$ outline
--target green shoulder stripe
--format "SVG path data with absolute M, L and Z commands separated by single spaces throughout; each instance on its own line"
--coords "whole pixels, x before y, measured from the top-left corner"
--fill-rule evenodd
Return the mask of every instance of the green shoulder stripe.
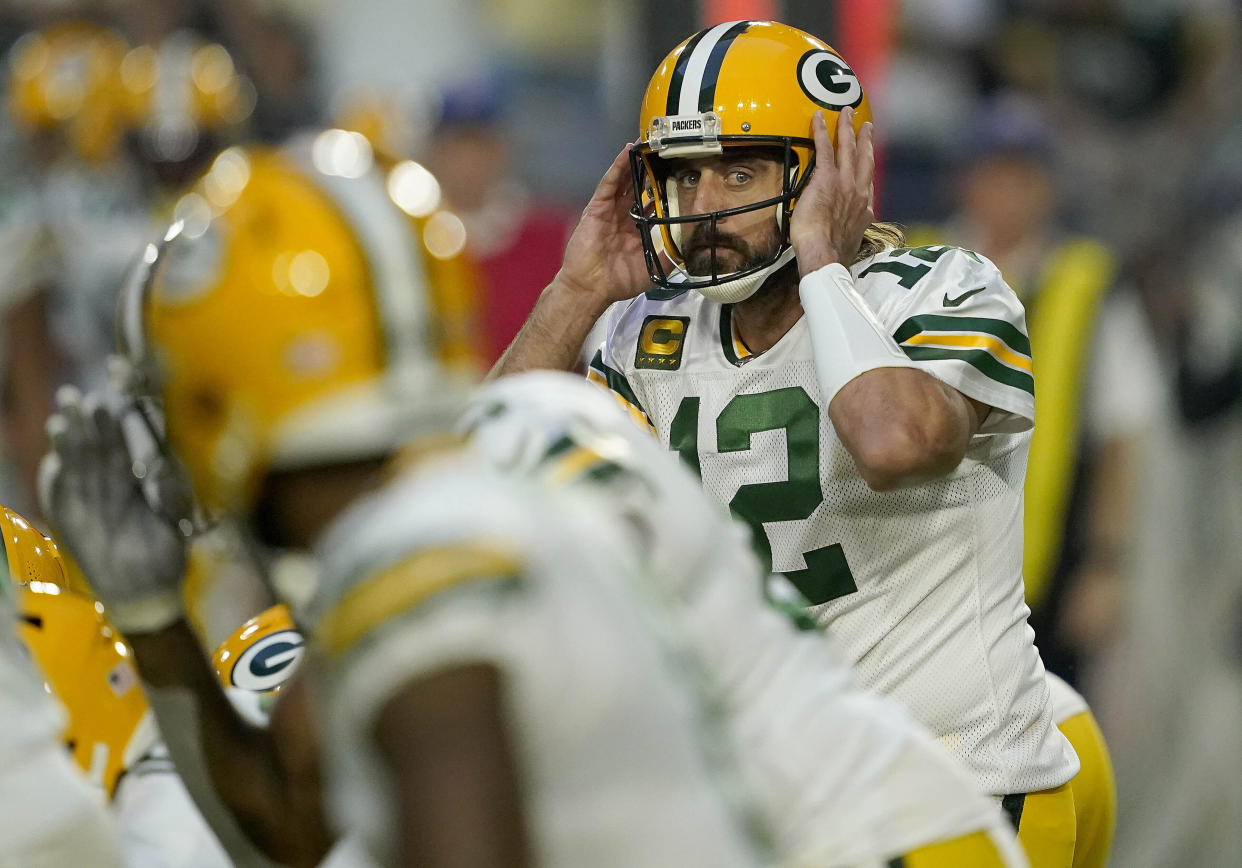
M 979 349 L 957 350 L 923 346 L 903 346 L 901 348 L 909 358 L 916 361 L 933 360 L 957 360 L 967 362 L 991 379 L 1034 395 L 1034 386 L 1033 377 L 1028 373 L 1011 368 L 1001 363 L 988 351 Z
M 901 343 L 918 334 L 925 332 L 973 332 L 990 334 L 1001 339 L 1013 350 L 1030 358 L 1031 350 L 1029 338 L 1012 324 L 1004 320 L 980 317 L 965 317 L 925 314 L 912 317 L 901 324 L 893 335 L 897 343 Z
M 545 462 L 551 459 L 561 455 L 573 449 L 576 445 L 573 439 L 568 435 L 564 435 L 548 447 L 541 461 Z
M 627 402 L 644 413 L 646 412 L 624 375 L 607 365 L 603 360 L 601 351 L 597 351 L 591 362 L 590 367 L 595 370 L 604 377 L 608 387 L 619 395 Z

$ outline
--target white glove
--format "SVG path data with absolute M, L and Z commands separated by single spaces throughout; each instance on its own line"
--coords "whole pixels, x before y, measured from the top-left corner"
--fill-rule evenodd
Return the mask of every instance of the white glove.
M 183 615 L 181 584 L 185 572 L 187 537 L 194 527 L 184 513 L 179 517 L 163 507 L 157 511 L 151 504 L 192 504 L 189 484 L 173 460 L 156 447 L 151 436 L 138 459 L 134 443 L 147 428 L 137 412 L 112 390 L 83 396 L 74 388 L 66 385 L 56 394 L 57 410 L 46 422 L 51 448 L 39 467 L 39 492 L 43 510 L 55 528 L 57 539 L 72 553 L 117 628 L 123 633 L 153 632 L 171 624 Z

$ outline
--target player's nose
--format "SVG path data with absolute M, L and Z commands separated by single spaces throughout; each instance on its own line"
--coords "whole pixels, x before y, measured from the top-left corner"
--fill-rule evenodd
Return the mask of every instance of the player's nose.
M 694 191 L 693 209 L 691 213 L 708 213 L 714 211 L 723 210 L 727 207 L 723 179 L 714 173 L 704 172 L 701 176 L 699 182 Z

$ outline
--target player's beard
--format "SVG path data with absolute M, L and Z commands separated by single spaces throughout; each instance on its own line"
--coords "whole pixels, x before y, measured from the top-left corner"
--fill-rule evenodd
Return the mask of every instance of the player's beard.
M 749 243 L 737 236 L 717 229 L 713 236 L 709 221 L 697 222 L 684 247 L 686 271 L 693 277 L 710 277 L 712 273 L 712 248 L 716 247 L 716 274 L 722 275 L 744 271 L 764 265 L 776 256 L 781 244 L 781 238 L 774 220 L 763 236 Z

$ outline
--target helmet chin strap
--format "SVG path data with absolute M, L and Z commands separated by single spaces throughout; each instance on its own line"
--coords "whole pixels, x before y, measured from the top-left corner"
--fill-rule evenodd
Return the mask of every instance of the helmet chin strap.
M 716 285 L 700 287 L 697 291 L 710 300 L 724 304 L 738 303 L 752 296 L 771 275 L 794 259 L 794 251 L 792 247 L 787 247 L 774 262 L 752 274 L 730 280 L 728 275 L 721 275 L 721 282 Z

